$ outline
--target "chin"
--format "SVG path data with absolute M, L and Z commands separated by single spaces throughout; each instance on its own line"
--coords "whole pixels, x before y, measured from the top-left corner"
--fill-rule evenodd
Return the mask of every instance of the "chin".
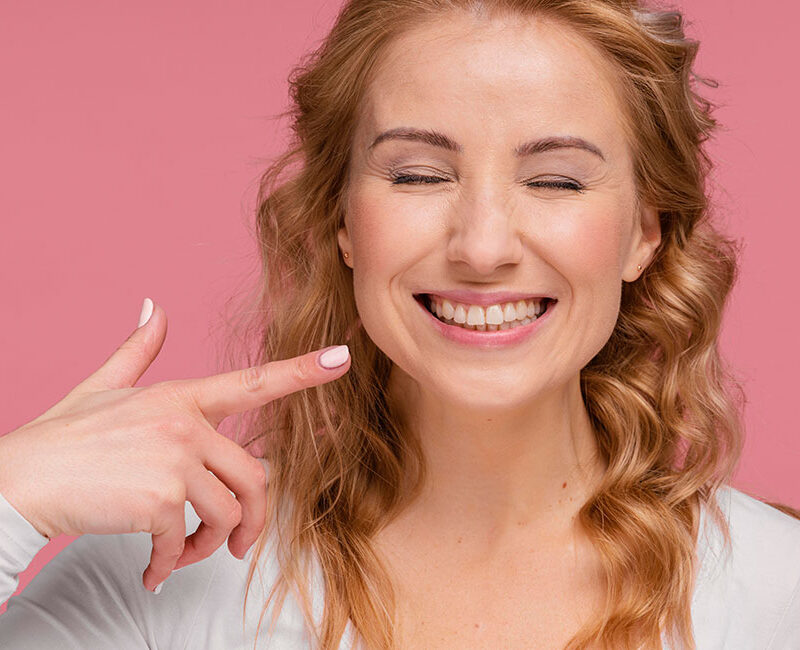
M 548 392 L 547 388 L 538 381 L 531 381 L 527 382 L 516 380 L 495 381 L 491 376 L 473 377 L 463 377 L 445 385 L 440 384 L 435 390 L 447 401 L 457 405 L 461 405 L 465 410 L 487 412 L 501 412 L 523 408 L 535 403 Z

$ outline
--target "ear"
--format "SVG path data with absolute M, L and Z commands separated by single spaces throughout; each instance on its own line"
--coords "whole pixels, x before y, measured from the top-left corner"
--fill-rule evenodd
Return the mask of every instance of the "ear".
M 342 259 L 348 267 L 353 268 L 352 263 L 353 253 L 349 233 L 345 224 L 337 232 L 337 238 L 341 254 L 348 251 L 349 255 L 346 259 L 342 254 Z
M 661 228 L 658 210 L 652 206 L 644 205 L 639 208 L 639 217 L 636 221 L 634 232 L 631 240 L 631 244 L 627 258 L 624 264 L 622 277 L 623 281 L 632 282 L 639 278 L 644 269 L 651 261 L 661 241 Z M 643 270 L 638 270 L 637 265 L 641 265 Z

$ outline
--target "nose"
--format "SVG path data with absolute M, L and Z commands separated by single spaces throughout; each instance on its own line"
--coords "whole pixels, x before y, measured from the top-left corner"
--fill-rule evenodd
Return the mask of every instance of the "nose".
M 490 275 L 503 265 L 519 264 L 522 254 L 522 242 L 515 212 L 499 191 L 486 190 L 471 196 L 462 196 L 453 208 L 452 216 L 449 226 L 449 238 L 447 252 L 449 261 L 468 265 L 476 274 Z

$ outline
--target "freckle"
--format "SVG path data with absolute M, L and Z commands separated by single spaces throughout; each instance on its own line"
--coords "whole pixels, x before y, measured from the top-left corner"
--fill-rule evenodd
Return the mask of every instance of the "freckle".
M 565 481 L 562 485 L 562 489 L 565 488 L 566 488 L 567 484 Z
M 479 623 L 475 623 L 474 626 L 475 628 L 479 628 L 480 627 Z
M 462 542 L 462 538 L 460 536 L 457 540 L 457 543 L 461 544 L 460 543 Z

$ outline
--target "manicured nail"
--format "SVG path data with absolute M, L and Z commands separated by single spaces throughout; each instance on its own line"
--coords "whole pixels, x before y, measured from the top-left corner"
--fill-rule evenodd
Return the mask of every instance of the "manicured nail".
M 349 354 L 349 350 L 347 345 L 340 345 L 323 352 L 319 357 L 319 362 L 322 367 L 328 369 L 332 369 L 340 366 L 347 361 Z
M 145 325 L 149 320 L 153 312 L 153 301 L 149 298 L 145 298 L 142 307 L 140 315 L 138 327 Z
M 163 582 L 161 583 L 159 583 L 155 588 L 153 592 L 155 594 L 159 594 L 162 588 L 163 584 Z

